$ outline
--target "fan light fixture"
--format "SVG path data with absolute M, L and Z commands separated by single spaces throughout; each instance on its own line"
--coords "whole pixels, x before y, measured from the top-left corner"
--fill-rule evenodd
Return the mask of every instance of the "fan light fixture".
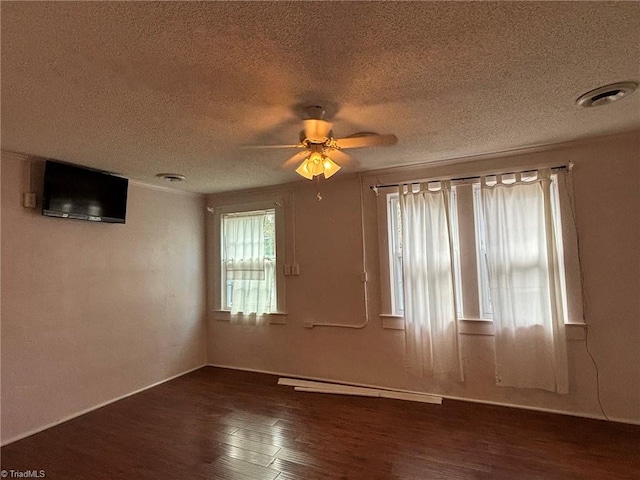
M 300 166 L 296 169 L 296 173 L 310 180 L 323 173 L 326 179 L 330 177 L 340 170 L 341 167 L 335 163 L 332 159 L 320 152 L 314 150 L 308 158 L 304 160 Z
M 338 163 L 348 162 L 350 158 L 343 150 L 370 147 L 389 146 L 394 145 L 399 141 L 395 135 L 389 134 L 380 135 L 372 132 L 360 132 L 344 138 L 335 138 L 332 129 L 333 123 L 324 119 L 327 113 L 324 106 L 316 104 L 302 105 L 299 108 L 303 121 L 303 129 L 300 133 L 300 142 L 295 144 L 246 146 L 243 148 L 294 148 L 299 150 L 283 163 L 283 167 L 287 168 L 298 165 L 295 171 L 302 177 L 311 180 L 323 174 L 326 180 L 337 173 L 341 168 Z M 335 114 L 335 108 L 331 107 L 331 111 Z

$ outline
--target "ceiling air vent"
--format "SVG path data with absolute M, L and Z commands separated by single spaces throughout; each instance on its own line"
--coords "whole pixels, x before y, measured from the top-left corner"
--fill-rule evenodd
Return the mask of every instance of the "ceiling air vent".
M 634 92 L 638 86 L 638 84 L 634 82 L 623 82 L 603 86 L 588 92 L 579 97 L 576 101 L 577 105 L 585 108 L 606 105 L 619 100 Z
M 156 175 L 156 177 L 161 178 L 167 181 L 172 182 L 178 182 L 182 181 L 186 178 L 184 175 L 175 173 L 160 173 Z

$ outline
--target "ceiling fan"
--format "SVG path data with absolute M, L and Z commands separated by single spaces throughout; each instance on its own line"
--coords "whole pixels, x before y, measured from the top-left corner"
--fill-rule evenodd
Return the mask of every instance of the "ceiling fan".
M 295 164 L 301 162 L 295 171 L 300 175 L 310 180 L 322 174 L 326 179 L 335 174 L 341 167 L 337 162 L 343 163 L 348 162 L 350 157 L 342 151 L 346 149 L 383 146 L 388 146 L 396 144 L 398 140 L 396 136 L 392 134 L 381 135 L 368 132 L 359 133 L 343 138 L 334 138 L 332 130 L 332 123 L 323 119 L 325 111 L 323 107 L 313 105 L 304 109 L 307 119 L 303 120 L 304 128 L 300 133 L 300 143 L 288 145 L 268 145 L 253 147 L 251 148 L 295 148 L 300 150 L 283 163 L 283 169 Z

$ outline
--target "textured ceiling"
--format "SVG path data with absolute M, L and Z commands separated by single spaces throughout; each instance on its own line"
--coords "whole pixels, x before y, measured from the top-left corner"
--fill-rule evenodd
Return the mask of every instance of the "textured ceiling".
M 280 150 L 244 150 L 241 145 L 296 143 L 301 125 L 295 106 L 306 103 L 326 103 L 335 107 L 334 132 L 338 137 L 364 131 L 396 134 L 400 142 L 395 147 L 351 150 L 353 161 L 343 172 L 419 163 L 571 140 L 640 128 L 640 92 L 604 108 L 580 109 L 573 104 L 580 94 L 606 83 L 640 79 L 640 2 L 457 3 L 453 2 L 1 2 L 1 7 L 1 106 L 2 148 L 91 166 L 120 173 L 146 183 L 164 184 L 154 176 L 159 172 L 177 172 L 188 176 L 177 188 L 198 192 L 214 192 L 289 182 L 299 179 L 292 169 L 278 168 L 294 151 Z

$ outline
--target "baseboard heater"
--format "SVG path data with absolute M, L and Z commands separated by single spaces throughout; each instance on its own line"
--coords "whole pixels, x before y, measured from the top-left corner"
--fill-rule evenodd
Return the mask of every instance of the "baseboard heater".
M 278 381 L 278 385 L 293 386 L 295 391 L 315 393 L 320 393 L 385 398 L 412 401 L 433 404 L 442 404 L 442 397 L 433 395 L 416 393 L 387 389 L 378 389 L 366 387 L 358 387 L 339 384 L 320 382 L 301 380 L 281 377 Z

